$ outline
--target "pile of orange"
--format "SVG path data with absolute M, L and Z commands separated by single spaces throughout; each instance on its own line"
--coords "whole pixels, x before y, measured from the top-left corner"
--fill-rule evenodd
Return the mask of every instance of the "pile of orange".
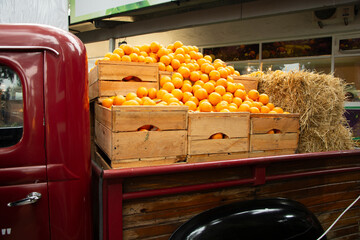
M 159 70 L 172 72 L 171 76 L 165 75 L 160 78 L 160 89 L 139 87 L 136 92 L 129 93 L 125 96 L 116 96 L 107 98 L 102 101 L 102 105 L 109 108 L 113 105 L 175 105 L 179 106 L 184 105 L 188 106 L 189 111 L 210 112 L 240 112 L 263 113 L 286 113 L 279 107 L 275 107 L 269 100 L 269 96 L 265 94 L 261 94 L 255 89 L 246 92 L 243 84 L 234 82 L 233 76 L 238 76 L 241 74 L 231 66 L 227 66 L 226 63 L 219 59 L 214 60 L 208 55 L 203 56 L 198 50 L 197 46 L 185 46 L 180 40 L 165 47 L 156 42 L 146 45 L 133 47 L 127 44 L 123 44 L 112 53 L 107 53 L 102 60 L 127 61 L 130 62 L 146 62 L 159 63 Z

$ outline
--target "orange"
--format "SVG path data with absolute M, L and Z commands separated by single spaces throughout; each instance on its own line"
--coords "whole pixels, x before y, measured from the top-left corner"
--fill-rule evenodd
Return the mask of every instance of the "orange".
M 236 83 L 237 89 L 240 89 L 245 91 L 245 86 L 241 83 Z
M 268 113 L 271 114 L 278 114 L 276 111 L 272 110 Z
M 143 105 L 156 105 L 156 102 L 154 100 L 150 99 L 146 99 L 143 101 Z
M 210 65 L 211 64 L 204 59 L 205 62 L 201 64 L 200 63 L 200 68 L 201 72 L 206 73 L 205 71 L 206 67 Z
M 149 88 L 148 92 L 148 96 L 152 99 L 155 99 L 156 97 L 157 92 L 156 88 Z
M 211 103 L 207 102 L 208 101 L 204 101 L 200 103 L 199 106 L 199 110 L 202 112 L 210 112 L 212 111 L 212 107 Z
M 129 54 L 133 53 L 133 47 L 131 45 L 127 44 L 125 44 L 123 48 L 124 52 L 126 55 L 131 55 Z
M 162 99 L 163 96 L 167 93 L 168 93 L 168 91 L 164 89 L 159 89 L 161 90 L 157 91 L 157 95 L 156 98 L 161 99 Z
M 233 105 L 229 105 L 228 109 L 229 109 L 230 112 L 237 112 L 238 108 L 238 107 Z
M 211 62 L 212 62 L 213 59 L 212 58 L 210 55 L 205 55 L 203 58 Z
M 253 107 L 257 107 L 260 111 L 261 110 L 261 106 L 262 106 L 264 105 L 260 102 L 254 101 L 252 104 Z
M 253 113 L 260 113 L 260 110 L 256 107 L 250 107 L 250 112 Z
M 217 112 L 219 112 L 224 109 L 227 109 L 229 104 L 228 103 L 228 102 L 223 100 L 217 104 L 215 108 Z
M 145 57 L 141 55 L 139 55 L 138 58 L 138 62 L 144 62 L 145 61 Z
M 133 53 L 135 53 L 139 55 L 140 55 L 140 46 L 134 46 L 133 49 Z
M 205 73 L 209 74 L 211 71 L 215 70 L 215 67 L 213 65 L 209 64 L 207 65 L 206 65 L 205 69 Z
M 112 53 L 109 58 L 110 58 L 111 61 L 121 61 L 121 57 L 117 54 L 116 53 Z
M 240 75 L 239 71 L 237 71 L 235 70 L 233 74 L 236 76 L 240 76 Z
M 282 108 L 278 107 L 274 107 L 273 110 L 274 111 L 278 113 L 283 113 L 284 112 Z
M 194 84 L 192 87 L 192 91 L 194 94 L 197 90 L 202 88 L 202 86 L 198 84 Z
M 169 66 L 166 66 L 166 71 L 171 72 L 173 72 L 173 67 L 171 65 L 167 65 Z
M 175 88 L 174 84 L 171 82 L 167 82 L 161 87 L 164 89 L 169 93 L 171 93 Z
M 173 82 L 174 87 L 178 89 L 182 87 L 183 83 L 183 80 L 181 78 L 177 77 L 173 77 L 171 80 L 172 84 Z
M 227 82 L 227 92 L 233 93 L 237 90 L 237 86 L 233 83 L 231 82 Z
M 270 109 L 270 111 L 274 109 L 274 107 L 275 107 L 273 103 L 269 103 L 265 105 Z
M 158 51 L 157 50 L 157 54 L 158 58 L 162 58 L 161 57 L 168 54 L 168 52 L 166 48 L 164 47 L 160 47 Z
M 141 98 L 137 97 L 136 96 L 133 100 L 137 101 L 139 104 L 140 105 L 142 105 L 143 101 Z
M 191 50 L 191 52 L 190 50 L 188 54 L 190 55 L 191 59 L 195 59 L 196 60 L 198 56 L 194 50 Z
M 179 68 L 181 63 L 180 62 L 178 59 L 172 59 L 171 64 L 171 66 L 174 68 L 172 69 L 176 69 L 175 70 Z
M 144 97 L 148 95 L 148 89 L 145 87 L 140 87 L 138 88 L 136 93 L 139 98 L 140 98 Z
M 147 53 L 150 53 L 150 45 L 146 44 L 145 44 L 141 46 L 140 47 L 140 51 L 143 51 Z
M 182 100 L 185 104 L 190 98 L 191 97 L 193 97 L 193 94 L 190 92 L 183 92 L 183 96 Z
M 113 104 L 113 99 L 109 98 L 104 98 L 106 99 L 102 100 L 102 106 L 109 108 L 111 108 L 111 107 Z
M 234 74 L 235 70 L 233 66 L 227 66 L 226 68 L 229 70 L 230 74 Z M 239 75 L 240 75 L 240 74 L 239 73 Z
M 167 82 L 171 82 L 171 77 L 166 75 L 165 75 L 161 77 L 160 80 L 160 86 L 163 87 L 163 85 Z
M 137 94 L 133 92 L 129 92 L 126 96 L 126 100 L 132 100 L 136 98 L 137 96 Z
M 111 52 L 107 52 L 104 56 L 105 59 L 106 57 L 109 58 L 111 58 L 109 57 L 113 54 Z
M 208 82 L 209 80 L 209 75 L 204 73 L 202 73 L 200 77 L 200 81 L 201 80 L 204 82 Z
M 222 96 L 223 100 L 227 101 L 230 105 L 231 102 L 232 104 L 233 96 L 231 93 L 227 92 Z
M 122 95 L 117 95 L 113 100 L 113 104 L 116 105 L 122 105 L 126 100 L 126 98 Z
M 234 83 L 234 78 L 231 76 L 227 76 L 227 78 L 226 78 L 228 82 Z
M 191 101 L 186 101 L 184 105 L 189 107 L 189 110 L 194 111 L 197 109 L 197 104 L 195 102 Z
M 174 49 L 174 45 L 172 44 L 168 44 L 167 49 L 171 51 L 172 53 Z
M 244 103 L 243 103 L 239 106 L 238 111 L 241 112 L 250 112 L 250 106 L 248 104 Z
M 212 135 L 211 134 L 210 139 L 223 139 L 223 134 L 221 133 L 216 133 Z
M 270 111 L 269 107 L 265 106 L 261 106 L 260 112 L 263 113 L 269 113 Z
M 165 71 L 166 69 L 166 67 L 164 63 L 160 62 L 158 62 L 159 70 L 161 71 Z
M 221 96 L 225 94 L 226 92 L 226 90 L 224 86 L 220 85 L 219 85 L 215 87 L 215 92 L 219 93 Z
M 117 48 L 113 51 L 113 53 L 117 54 L 121 57 L 125 54 L 123 49 L 121 48 Z
M 219 71 L 220 75 L 221 78 L 225 78 L 225 80 L 228 76 L 228 73 L 226 69 L 222 67 L 221 67 L 217 69 Z
M 185 62 L 185 58 L 183 54 L 179 53 L 174 52 L 176 53 L 175 54 L 174 59 L 178 59 L 180 63 L 184 63 Z M 179 50 L 178 48 L 177 50 Z
M 170 98 L 176 98 L 170 93 L 165 93 L 162 98 L 162 100 L 168 103 L 169 103 Z
M 238 108 L 242 103 L 242 99 L 238 97 L 234 97 L 232 101 L 232 102 L 236 104 Z
M 194 64 L 190 62 L 189 64 L 188 62 L 186 66 L 189 68 L 190 72 L 196 71 L 196 68 Z M 200 77 L 200 73 L 201 73 L 200 71 L 198 72 L 199 74 Z
M 171 62 L 171 59 L 168 55 L 164 55 L 160 57 L 160 62 L 164 63 L 166 65 L 164 66 L 168 66 Z
M 193 96 L 191 97 L 190 97 L 188 101 L 192 101 L 193 102 L 197 105 L 199 104 L 199 100 L 194 96 Z
M 177 41 L 173 43 L 173 45 L 174 49 L 175 49 L 179 48 L 183 46 L 183 43 L 181 41 Z
M 121 61 L 127 62 L 131 62 L 131 57 L 128 55 L 124 55 L 123 57 L 122 55 Z
M 263 103 L 265 105 L 269 103 L 269 98 L 267 94 L 260 94 L 259 97 L 259 102 Z
M 176 102 L 174 103 L 179 103 L 179 101 L 176 97 L 173 97 L 169 98 L 167 102 L 168 102 L 169 106 L 170 104 Z
M 148 53 L 144 51 L 142 51 L 137 55 L 141 56 L 146 57 L 148 56 Z
M 215 81 L 219 79 L 220 79 L 220 75 L 219 71 L 215 70 L 211 70 L 213 71 L 210 71 L 209 75 L 209 79 L 211 80 L 215 80 Z
M 231 111 L 227 108 L 223 108 L 225 109 L 221 109 L 220 112 L 225 112 L 229 113 Z
M 154 61 L 152 57 L 148 56 L 146 58 L 145 56 L 144 62 L 147 63 L 153 63 Z
M 185 67 L 186 66 L 181 66 L 180 68 L 179 66 L 178 72 L 182 74 L 183 77 L 186 78 L 190 77 L 190 72 L 189 68 Z
M 174 97 L 178 99 L 179 100 L 181 100 L 183 97 L 183 92 L 179 89 L 175 89 L 170 93 L 174 95 Z
M 215 87 L 211 82 L 207 82 L 203 84 L 203 87 L 207 92 L 209 94 L 213 92 L 214 92 L 215 88 Z
M 191 81 L 186 79 L 184 81 L 183 79 L 183 84 L 188 84 L 192 86 L 193 85 Z
M 209 102 L 214 106 L 215 106 L 223 100 L 221 95 L 220 94 L 216 92 L 212 92 L 208 97 Z
M 191 81 L 195 82 L 199 80 L 200 80 L 201 76 L 201 74 L 197 71 L 193 71 L 190 73 L 190 77 L 189 77 Z
M 216 81 L 216 85 L 218 86 L 221 85 L 225 87 L 223 88 L 227 88 L 228 83 L 226 79 L 222 78 L 220 78 Z
M 194 92 L 194 95 L 197 99 L 202 100 L 207 98 L 208 97 L 208 93 L 207 92 L 204 88 L 201 88 L 197 90 Z
M 128 100 L 123 103 L 123 105 L 140 105 L 139 102 L 133 99 L 132 100 Z
M 259 92 L 257 90 L 253 89 L 248 92 L 248 97 L 251 99 L 255 101 L 259 98 Z
M 187 84 L 185 82 L 181 88 L 182 92 L 186 93 L 184 92 L 190 92 L 191 93 L 192 92 L 192 88 L 191 84 Z
M 200 80 L 197 81 L 193 84 L 196 85 L 200 85 L 202 87 L 204 84 L 204 82 Z
M 219 59 L 215 59 L 213 63 L 214 67 L 217 69 L 224 67 L 224 62 L 221 62 L 223 61 Z
M 150 51 L 154 53 L 157 53 L 160 48 L 160 46 L 159 42 L 155 41 L 153 41 L 152 43 L 151 41 L 150 47 Z
M 132 53 L 129 55 L 131 59 L 131 62 L 138 62 L 138 54 L 137 54 L 133 52 L 134 53 Z

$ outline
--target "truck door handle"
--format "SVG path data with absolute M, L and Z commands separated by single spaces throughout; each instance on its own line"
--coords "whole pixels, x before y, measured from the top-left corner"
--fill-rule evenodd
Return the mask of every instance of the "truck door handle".
M 8 207 L 19 206 L 30 204 L 36 203 L 40 198 L 41 200 L 41 194 L 37 192 L 32 192 L 28 194 L 26 198 L 16 201 L 8 203 L 7 205 Z

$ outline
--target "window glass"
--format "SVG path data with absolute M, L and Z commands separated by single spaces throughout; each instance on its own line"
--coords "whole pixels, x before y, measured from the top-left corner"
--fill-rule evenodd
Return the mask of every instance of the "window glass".
M 359 50 L 360 48 L 360 38 L 355 38 L 351 39 L 344 39 L 340 40 L 339 46 L 339 50 L 341 51 L 352 50 Z
M 204 48 L 203 50 L 203 54 L 212 56 L 213 59 L 217 59 L 217 58 L 227 62 L 228 61 L 252 60 L 259 59 L 259 44 L 249 44 L 247 45 L 226 46 L 224 47 Z
M 318 59 L 305 59 L 293 60 L 285 61 L 287 60 L 277 61 L 267 61 L 263 63 L 262 70 L 264 71 L 273 70 L 271 71 L 279 70 L 287 72 L 290 71 L 294 71 L 305 70 L 312 71 L 329 74 L 331 71 L 331 58 L 320 58 Z
M 23 132 L 23 98 L 22 87 L 20 79 L 16 72 L 10 68 L 4 65 L 0 65 L 0 147 L 6 147 L 14 145 L 19 142 L 22 136 Z

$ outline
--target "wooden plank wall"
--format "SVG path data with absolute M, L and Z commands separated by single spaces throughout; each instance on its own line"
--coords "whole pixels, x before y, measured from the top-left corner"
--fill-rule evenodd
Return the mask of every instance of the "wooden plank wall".
M 289 198 L 301 202 L 306 206 L 317 216 L 325 231 L 341 213 L 360 193 L 360 173 L 356 172 L 348 172 L 328 174 L 269 181 L 262 185 L 255 186 L 251 185 L 245 185 L 217 190 L 163 196 L 123 201 L 123 233 L 124 239 L 166 239 L 183 223 L 193 216 L 211 208 L 233 202 L 255 199 L 279 197 Z M 130 192 L 182 186 L 194 184 L 213 183 L 230 180 L 251 178 L 253 171 L 251 165 L 227 169 L 216 169 L 203 171 L 178 173 L 155 176 L 149 176 L 129 178 L 124 180 L 124 193 Z M 354 157 L 343 159 L 335 159 L 329 158 L 325 159 L 283 162 L 267 165 L 266 174 L 269 178 L 283 174 L 296 173 L 308 171 L 360 166 L 359 161 Z M 360 239 L 359 227 L 360 211 L 360 203 L 358 203 L 348 211 L 327 235 L 328 239 L 339 240 Z

